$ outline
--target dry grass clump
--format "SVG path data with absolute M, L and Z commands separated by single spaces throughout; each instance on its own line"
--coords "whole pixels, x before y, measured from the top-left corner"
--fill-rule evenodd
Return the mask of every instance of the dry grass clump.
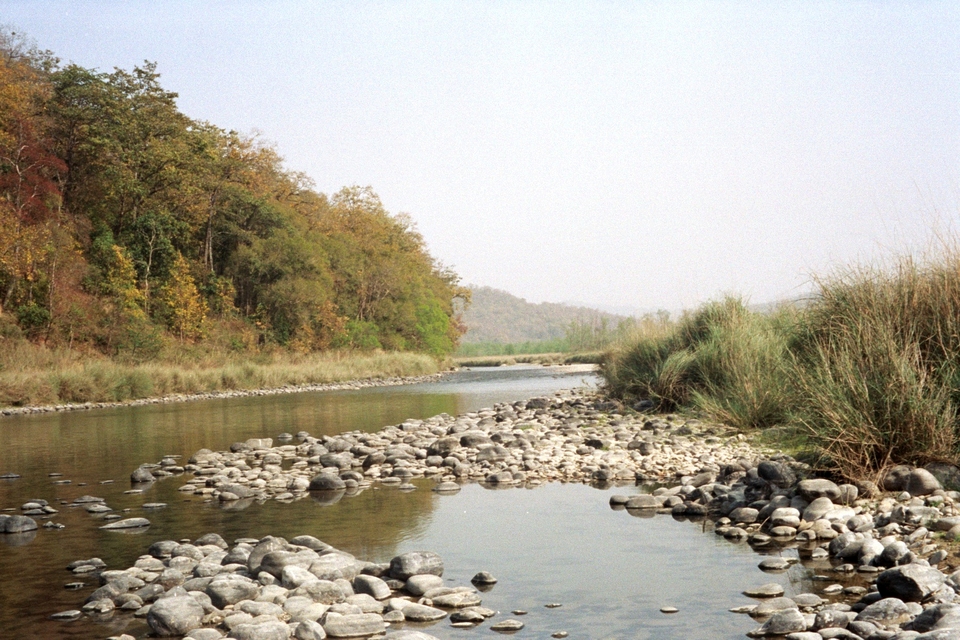
M 717 419 L 742 427 L 784 426 L 784 432 L 802 433 L 818 463 L 855 478 L 871 475 L 892 464 L 960 460 L 958 425 L 960 402 L 960 252 L 946 249 L 927 263 L 905 257 L 889 269 L 861 267 L 818 281 L 818 294 L 807 306 L 782 308 L 772 313 L 751 312 L 736 298 L 708 304 L 662 331 L 638 337 L 607 355 L 601 370 L 610 393 L 625 398 L 649 398 L 663 410 L 684 408 L 702 411 Z
M 237 354 L 219 354 L 191 362 L 186 358 L 175 358 L 169 361 L 138 364 L 118 362 L 104 357 L 63 350 L 51 350 L 23 341 L 0 351 L 0 405 L 17 406 L 47 404 L 118 401 L 177 394 L 189 394 L 225 390 L 244 390 L 327 383 L 349 380 L 424 375 L 437 372 L 442 365 L 430 355 L 405 352 L 331 352 L 300 354 L 280 351 L 248 357 Z

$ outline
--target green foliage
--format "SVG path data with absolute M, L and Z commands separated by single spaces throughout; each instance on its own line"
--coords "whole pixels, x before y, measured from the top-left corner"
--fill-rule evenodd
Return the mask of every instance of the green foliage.
M 16 315 L 19 325 L 28 336 L 33 337 L 38 336 L 49 323 L 51 315 L 49 310 L 39 305 L 33 301 L 30 302 L 17 308 Z
M 0 237 L 0 309 L 18 309 L 18 324 L 33 337 L 42 325 L 47 340 L 87 344 L 108 353 L 152 354 L 164 327 L 181 341 L 202 341 L 206 315 L 241 321 L 239 342 L 250 347 L 249 332 L 261 336 L 261 348 L 276 344 L 301 352 L 344 346 L 424 351 L 438 357 L 454 351 L 463 328 L 453 299 L 467 297 L 455 274 L 433 260 L 408 216 L 389 214 L 371 188 L 349 187 L 330 197 L 315 191 L 305 175 L 287 170 L 275 149 L 259 140 L 188 118 L 176 106 L 177 95 L 162 87 L 155 63 L 105 73 L 71 64 L 62 66 L 49 54 L 25 48 L 19 40 L 0 34 Z

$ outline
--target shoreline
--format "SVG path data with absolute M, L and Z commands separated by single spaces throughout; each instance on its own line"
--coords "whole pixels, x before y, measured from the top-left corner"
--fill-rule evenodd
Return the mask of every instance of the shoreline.
M 29 415 L 33 414 L 62 412 L 188 402 L 202 400 L 258 396 L 264 396 L 323 391 L 335 391 L 406 385 L 436 381 L 453 370 L 417 376 L 395 376 L 380 378 L 375 377 L 327 383 L 314 383 L 268 388 L 230 390 L 202 392 L 191 394 L 174 394 L 123 401 L 72 403 L 53 405 L 36 405 L 20 407 L 0 407 L 0 417 Z
M 188 402 L 203 400 L 329 391 L 339 391 L 381 387 L 401 386 L 439 381 L 445 376 L 464 368 L 483 368 L 459 366 L 458 367 L 435 373 L 412 376 L 371 377 L 324 383 L 309 383 L 301 385 L 288 385 L 276 387 L 211 391 L 188 394 L 173 394 L 120 401 L 54 404 L 16 407 L 12 406 L 0 406 L 0 418 L 47 413 L 52 413 Z M 535 364 L 545 368 L 554 368 L 572 371 L 596 371 L 596 365 L 579 363 L 559 363 L 555 364 Z

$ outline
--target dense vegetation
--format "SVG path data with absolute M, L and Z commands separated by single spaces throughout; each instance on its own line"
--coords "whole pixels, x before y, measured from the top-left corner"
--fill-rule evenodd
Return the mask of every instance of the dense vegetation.
M 960 253 L 949 251 L 926 263 L 904 258 L 892 269 L 866 268 L 853 270 L 818 283 L 819 293 L 804 305 L 786 305 L 771 313 L 750 312 L 739 300 L 729 299 L 709 304 L 675 322 L 648 328 L 606 357 L 601 371 L 612 394 L 628 399 L 651 399 L 659 410 L 692 409 L 741 427 L 778 427 L 777 433 L 795 436 L 794 444 L 815 455 L 818 463 L 852 476 L 869 475 L 896 463 L 957 462 L 960 453 Z
M 9 32 L 0 34 L 0 339 L 5 350 L 20 339 L 109 357 L 127 363 L 145 362 L 189 345 L 249 354 L 274 348 L 302 354 L 336 348 L 417 351 L 440 357 L 455 350 L 461 331 L 453 300 L 464 295 L 456 275 L 433 260 L 408 216 L 390 215 L 370 188 L 348 187 L 329 197 L 315 190 L 307 176 L 285 168 L 276 150 L 260 140 L 190 118 L 178 110 L 175 95 L 162 87 L 154 64 L 108 73 L 64 63 Z

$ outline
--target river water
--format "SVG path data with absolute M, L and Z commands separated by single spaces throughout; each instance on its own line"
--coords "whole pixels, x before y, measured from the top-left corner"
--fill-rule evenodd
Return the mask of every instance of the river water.
M 144 622 L 121 613 L 104 620 L 52 621 L 50 614 L 78 607 L 97 584 L 70 591 L 65 584 L 82 580 L 64 569 L 72 560 L 100 557 L 112 568 L 128 568 L 155 540 L 192 538 L 214 531 L 229 541 L 242 537 L 313 535 L 362 559 L 381 563 L 406 550 L 432 550 L 443 556 L 450 585 L 466 585 L 478 570 L 491 571 L 500 582 L 483 596 L 485 605 L 507 616 L 516 608 L 528 611 L 518 638 L 545 638 L 557 631 L 568 631 L 571 638 L 739 639 L 758 624 L 727 609 L 752 602 L 740 594 L 741 589 L 769 582 L 783 583 L 788 595 L 809 590 L 809 569 L 797 565 L 781 575 L 764 574 L 756 567 L 761 557 L 746 545 L 729 543 L 709 532 L 707 524 L 664 517 L 638 518 L 608 507 L 609 494 L 643 492 L 642 487 L 597 488 L 566 483 L 495 491 L 468 484 L 459 494 L 440 496 L 429 490 L 433 481 L 417 479 L 418 490 L 408 492 L 377 486 L 328 506 L 306 498 L 288 505 L 272 501 L 230 509 L 176 492 L 184 479 L 165 478 L 142 494 L 127 494 L 129 473 L 143 462 L 157 462 L 165 455 L 181 455 L 183 462 L 199 448 L 223 450 L 236 441 L 304 430 L 316 436 L 354 430 L 372 431 L 407 419 L 461 413 L 597 382 L 594 376 L 581 370 L 519 366 L 459 371 L 438 382 L 352 391 L 287 394 L 0 418 L 0 473 L 20 473 L 21 479 L 0 482 L 0 508 L 18 514 L 21 503 L 40 497 L 61 511 L 51 519 L 67 528 L 0 537 L 0 637 L 100 639 L 123 632 L 142 638 L 149 632 Z M 100 497 L 125 517 L 145 516 L 153 525 L 132 535 L 100 530 L 103 520 L 66 504 L 85 494 Z M 491 636 L 486 624 L 471 630 L 453 629 L 447 619 L 425 630 L 442 639 Z M 143 503 L 167 502 L 165 509 L 146 511 Z M 669 616 L 658 611 L 665 604 L 681 610 Z

